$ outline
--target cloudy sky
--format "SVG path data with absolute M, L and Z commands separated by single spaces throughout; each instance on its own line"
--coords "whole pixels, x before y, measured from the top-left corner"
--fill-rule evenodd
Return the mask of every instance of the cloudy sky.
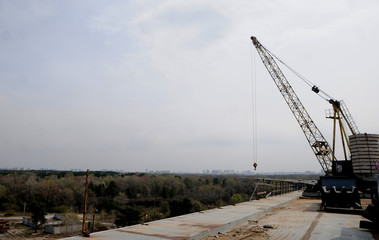
M 378 89 L 379 49 L 379 1 L 325 1 L 286 1 L 248 0 L 244 1 L 202 0 L 181 1 L 175 0 L 117 1 L 81 0 L 38 1 L 0 0 L 0 167 L 50 168 L 59 169 L 116 169 L 128 171 L 162 170 L 200 172 L 204 169 L 232 169 L 240 171 L 251 170 L 254 161 L 258 162 L 257 172 L 321 170 L 301 130 L 251 44 L 250 36 L 256 36 L 262 44 L 299 72 L 335 98 L 344 99 L 361 132 L 379 133 Z M 325 110 L 330 108 L 329 104 L 312 92 L 308 86 L 283 69 L 285 74 L 315 122 L 329 140 L 333 123 L 325 118 Z M 254 115 L 257 120 L 257 153 L 253 153 L 254 140 L 252 132 Z M 256 107 L 256 116 L 252 111 L 252 98 Z

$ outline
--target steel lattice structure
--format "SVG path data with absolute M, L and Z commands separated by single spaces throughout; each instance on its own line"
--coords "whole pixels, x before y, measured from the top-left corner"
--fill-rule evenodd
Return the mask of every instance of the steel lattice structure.
M 267 49 L 263 47 L 260 43 L 255 37 L 251 37 L 252 41 L 258 52 L 265 66 L 285 100 L 297 121 L 301 128 L 309 144 L 321 166 L 325 173 L 328 175 L 331 173 L 332 166 L 332 162 L 336 160 L 334 154 L 327 141 L 322 134 L 313 121 L 291 86 L 275 61 L 273 57 Z

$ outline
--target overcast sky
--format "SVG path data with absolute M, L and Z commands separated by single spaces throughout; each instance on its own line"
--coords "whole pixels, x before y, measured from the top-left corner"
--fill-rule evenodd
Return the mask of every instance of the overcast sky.
M 200 172 L 204 169 L 232 169 L 240 171 L 253 170 L 252 106 L 253 92 L 257 110 L 257 172 L 290 171 L 321 171 L 320 167 L 296 121 L 264 67 L 249 37 L 255 35 L 262 44 L 322 89 L 337 99 L 344 99 L 361 132 L 379 133 L 378 89 L 379 49 L 379 1 L 325 1 L 274 1 L 260 0 L 250 1 L 198 0 L 104 1 L 90 0 L 38 1 L 0 0 L 0 167 L 50 168 L 59 169 L 116 169 L 128 171 L 162 170 Z M 283 69 L 296 92 L 317 125 L 330 142 L 332 121 L 325 119 L 325 110 L 331 106 L 311 91 L 308 86 Z M 256 89 L 252 92 L 252 70 L 256 76 Z

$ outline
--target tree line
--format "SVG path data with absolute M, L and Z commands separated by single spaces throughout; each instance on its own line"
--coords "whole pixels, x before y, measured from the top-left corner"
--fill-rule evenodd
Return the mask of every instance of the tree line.
M 131 225 L 141 222 L 142 216 L 148 221 L 200 211 L 229 204 L 233 204 L 248 200 L 255 187 L 255 178 L 251 176 L 229 175 L 162 174 L 99 172 L 91 172 L 89 177 L 88 194 L 88 213 L 99 214 L 111 214 L 115 216 L 115 224 L 119 226 Z M 85 172 L 43 171 L 9 171 L 1 170 L 0 175 L 0 211 L 10 215 L 21 211 L 32 212 L 31 207 L 37 202 L 43 204 L 44 211 L 65 213 L 66 212 L 83 212 L 85 187 Z

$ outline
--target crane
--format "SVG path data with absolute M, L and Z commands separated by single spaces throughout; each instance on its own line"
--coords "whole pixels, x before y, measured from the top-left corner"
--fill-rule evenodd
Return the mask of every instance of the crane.
M 293 114 L 301 128 L 312 150 L 326 175 L 330 175 L 333 163 L 336 159 L 334 152 L 310 116 L 288 81 L 274 59 L 272 55 L 257 39 L 258 38 L 252 36 L 251 39 L 259 54 L 261 59 L 271 76 L 279 90 Z M 314 89 L 315 92 L 320 91 L 316 86 Z M 337 111 L 334 112 L 338 114 L 339 108 L 336 107 Z
M 375 174 L 373 162 L 377 163 L 379 158 L 375 156 L 371 157 L 370 151 L 375 152 L 379 151 L 377 144 L 379 137 L 377 134 L 361 134 L 344 102 L 335 99 L 323 91 L 292 69 L 267 49 L 258 41 L 256 37 L 250 37 L 259 54 L 262 61 L 296 119 L 300 126 L 307 140 L 326 175 L 321 177 L 315 189 L 321 193 L 322 205 L 322 209 L 333 208 L 358 209 L 362 209 L 360 198 L 360 192 L 369 193 L 376 192 L 378 179 Z M 317 93 L 321 97 L 332 105 L 332 109 L 327 112 L 327 118 L 333 119 L 333 142 L 332 149 L 322 134 L 313 121 L 279 67 L 275 61 L 275 59 L 282 63 L 310 86 L 313 92 Z M 337 125 L 339 125 L 345 160 L 339 161 L 335 158 L 336 134 Z M 379 208 L 378 197 L 372 195 L 372 199 L 374 204 L 374 208 L 366 208 L 368 213 L 366 217 L 378 226 L 379 222 L 377 218 L 371 218 L 379 213 Z M 349 139 L 352 139 L 353 156 L 350 145 Z M 351 161 L 348 161 L 348 155 L 351 155 Z M 352 136 L 346 135 L 349 130 Z

